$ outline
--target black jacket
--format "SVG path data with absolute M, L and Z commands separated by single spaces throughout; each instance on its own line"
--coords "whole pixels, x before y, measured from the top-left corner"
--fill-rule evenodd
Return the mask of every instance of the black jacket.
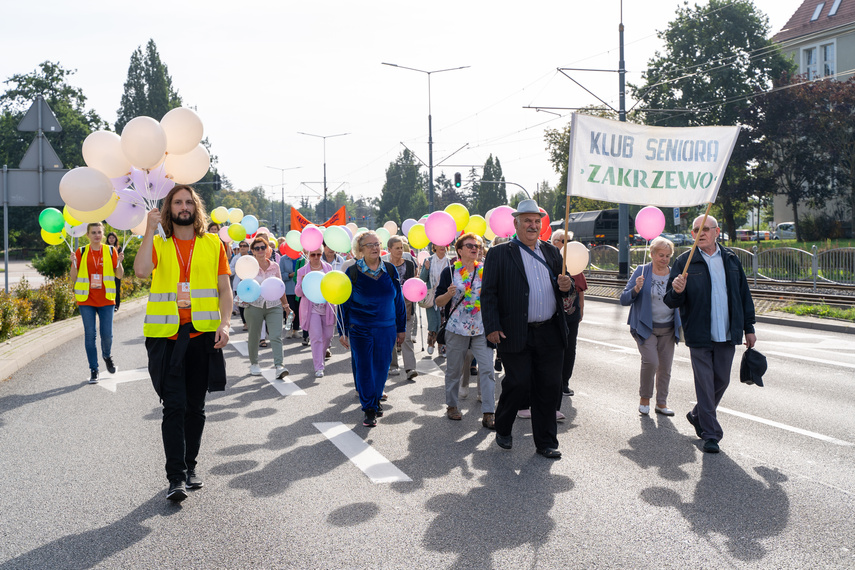
M 680 295 L 672 289 L 672 281 L 683 272 L 689 253 L 685 252 L 678 257 L 671 270 L 664 302 L 670 308 L 679 308 L 684 331 L 686 345 L 691 348 L 711 347 L 711 279 L 708 266 L 700 251 L 696 251 L 692 259 L 687 275 L 686 287 Z M 725 270 L 729 319 L 730 342 L 734 345 L 742 344 L 744 333 L 754 333 L 755 311 L 746 276 L 738 257 L 729 249 L 719 245 Z
M 512 241 L 491 247 L 484 262 L 481 292 L 481 306 L 485 335 L 501 330 L 506 336 L 498 345 L 498 351 L 512 353 L 522 351 L 526 346 L 528 327 L 528 301 L 529 287 L 521 255 L 529 255 L 521 251 L 516 243 Z M 566 347 L 568 330 L 563 308 L 563 298 L 571 293 L 562 293 L 558 288 L 557 282 L 552 280 L 556 303 L 556 312 L 554 317 L 560 332 L 562 345 Z M 561 274 L 562 264 L 561 256 L 558 249 L 548 242 L 541 241 L 540 245 L 546 261 L 556 276 Z

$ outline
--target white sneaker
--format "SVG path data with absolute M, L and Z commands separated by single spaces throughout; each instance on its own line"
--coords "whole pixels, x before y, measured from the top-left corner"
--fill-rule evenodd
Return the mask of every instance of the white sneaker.
M 562 412 L 558 411 L 556 411 L 556 420 L 559 421 L 563 421 L 567 418 L 566 417 Z
M 261 376 L 262 372 L 260 366 L 256 364 L 252 364 L 250 367 L 250 375 L 255 376 Z
M 323 370 L 319 370 L 315 372 L 315 376 L 316 378 L 320 378 L 324 377 L 324 372 Z
M 521 419 L 531 419 L 531 410 L 529 409 L 522 409 L 524 410 L 519 410 L 517 414 L 517 417 Z
M 413 380 L 419 375 L 417 371 L 418 370 L 413 369 L 406 372 L 406 376 L 407 380 Z
M 655 412 L 659 414 L 661 414 L 665 416 L 673 416 L 675 415 L 674 411 L 667 407 L 662 407 L 656 406 L 655 408 Z
M 459 398 L 462 399 L 467 399 L 469 394 L 469 387 L 467 386 L 460 386 L 459 391 Z
M 389 371 L 389 375 L 392 376 L 397 376 L 401 373 L 400 372 L 399 368 L 390 368 Z
M 288 369 L 283 366 L 276 366 L 275 371 L 275 377 L 278 379 L 282 379 L 289 374 L 289 373 Z
M 650 406 L 648 405 L 639 405 L 638 410 L 640 414 L 644 415 L 648 415 L 650 410 Z
M 434 353 L 434 346 L 428 346 L 427 351 L 428 354 L 431 355 Z

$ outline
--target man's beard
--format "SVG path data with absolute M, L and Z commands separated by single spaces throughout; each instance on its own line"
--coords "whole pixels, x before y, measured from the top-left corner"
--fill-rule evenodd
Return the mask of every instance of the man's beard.
M 195 222 L 195 216 L 189 215 L 186 219 L 182 219 L 179 215 L 172 214 L 172 220 L 173 224 L 181 226 L 192 226 Z

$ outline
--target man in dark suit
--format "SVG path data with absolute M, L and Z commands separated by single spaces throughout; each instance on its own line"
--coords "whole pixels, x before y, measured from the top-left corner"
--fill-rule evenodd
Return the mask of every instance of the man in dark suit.
M 562 377 L 563 354 L 567 340 L 567 328 L 562 299 L 573 290 L 573 279 L 563 274 L 560 251 L 550 243 L 539 240 L 543 216 L 534 200 L 522 200 L 513 216 L 517 237 L 490 249 L 485 260 L 481 293 L 481 302 L 484 326 L 488 340 L 496 345 L 506 371 L 496 412 L 496 443 L 507 450 L 512 447 L 512 426 L 518 410 L 531 404 L 533 438 L 538 453 L 550 459 L 560 459 L 562 453 L 558 449 L 556 412 L 562 396 Z

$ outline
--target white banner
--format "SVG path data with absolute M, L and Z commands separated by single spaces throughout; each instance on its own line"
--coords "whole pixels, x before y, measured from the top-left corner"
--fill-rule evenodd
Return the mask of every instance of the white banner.
M 667 207 L 689 207 L 715 201 L 727 165 L 736 142 L 740 127 L 653 127 L 615 121 L 574 113 L 572 116 L 567 195 L 618 203 Z

